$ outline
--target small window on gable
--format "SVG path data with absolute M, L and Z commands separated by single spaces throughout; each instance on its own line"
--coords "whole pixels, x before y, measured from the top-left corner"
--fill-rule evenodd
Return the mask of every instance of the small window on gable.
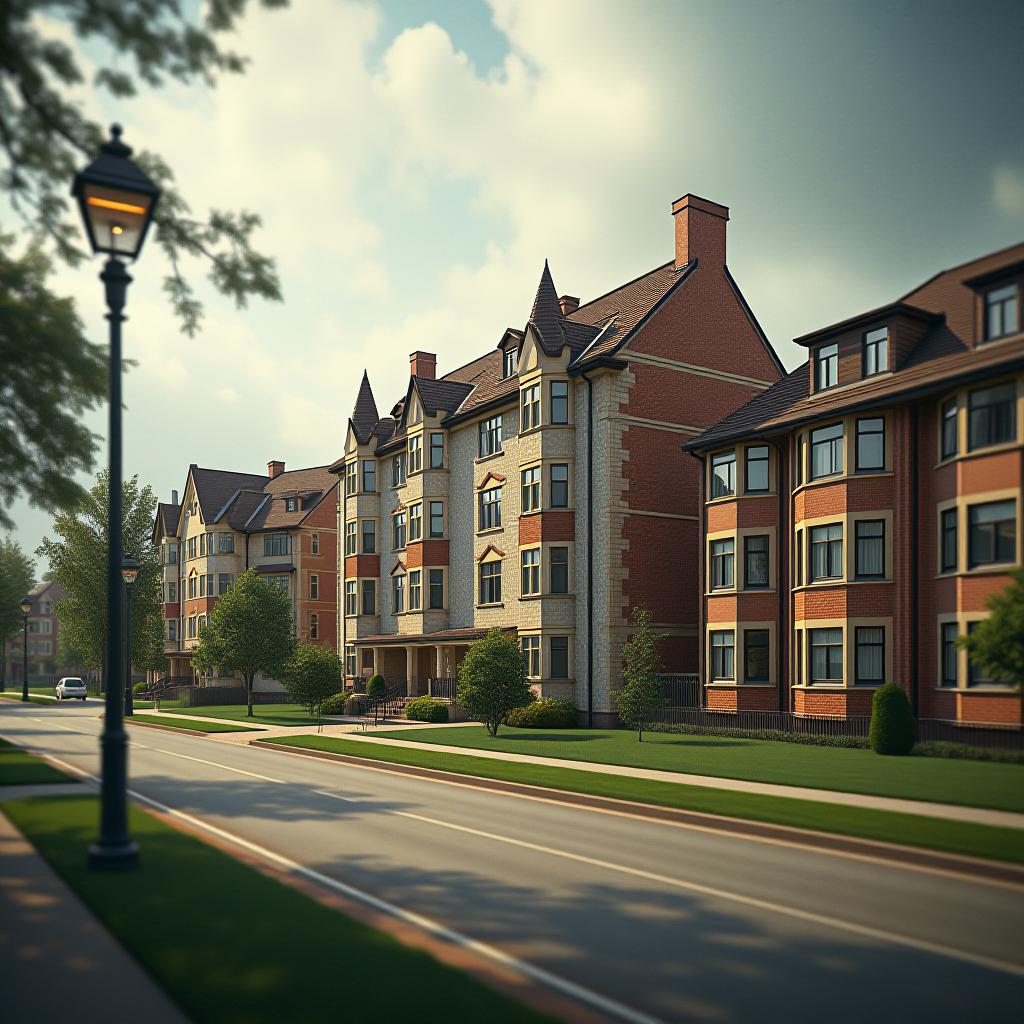
M 816 390 L 822 390 L 835 386 L 838 382 L 838 344 L 821 346 L 817 351 L 815 356 L 816 378 Z
M 503 351 L 503 378 L 508 378 L 514 375 L 517 370 L 517 351 L 514 347 Z
M 296 512 L 298 507 L 298 497 L 285 497 L 285 511 L 291 513 Z
M 1018 333 L 1020 326 L 1019 303 L 1019 289 L 1016 283 L 991 290 L 985 295 L 985 340 L 993 340 Z
M 882 328 L 865 333 L 864 337 L 863 364 L 863 375 L 867 377 L 886 371 L 888 367 L 887 347 L 888 335 L 887 328 Z

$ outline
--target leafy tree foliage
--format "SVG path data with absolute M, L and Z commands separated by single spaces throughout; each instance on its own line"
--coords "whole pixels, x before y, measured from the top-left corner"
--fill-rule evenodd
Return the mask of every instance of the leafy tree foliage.
M 106 134 L 69 94 L 86 79 L 74 50 L 59 37 L 61 20 L 96 52 L 110 55 L 98 68 L 91 84 L 116 98 L 134 96 L 140 83 L 156 89 L 171 81 L 212 86 L 221 73 L 242 73 L 247 61 L 219 45 L 219 38 L 233 29 L 251 0 L 208 0 L 199 16 L 185 10 L 178 0 L 5 0 L 0 17 L 0 186 L 32 234 L 46 239 L 61 260 L 75 266 L 83 257 L 81 231 L 70 211 L 69 188 L 75 170 L 95 155 Z M 280 287 L 273 261 L 252 248 L 251 237 L 261 220 L 252 212 L 211 210 L 205 218 L 196 218 L 175 185 L 172 170 L 156 153 L 142 150 L 133 157 L 163 190 L 155 219 L 155 240 L 171 266 L 164 286 L 184 331 L 193 336 L 199 328 L 203 310 L 181 266 L 184 256 L 208 260 L 210 278 L 217 289 L 243 307 L 251 295 L 280 300 Z M 264 7 L 283 7 L 288 0 L 259 0 Z
M 228 593 L 219 597 L 193 651 L 192 664 L 201 671 L 217 670 L 235 672 L 242 676 L 247 692 L 247 716 L 253 716 L 253 684 L 257 672 L 279 679 L 293 652 L 293 625 L 291 601 L 286 593 L 261 578 L 253 568 L 239 576 Z
M 986 603 L 991 613 L 988 618 L 979 622 L 972 633 L 963 635 L 957 640 L 960 647 L 968 652 L 970 659 L 981 667 L 989 677 L 1014 683 L 1024 701 L 1024 569 L 1017 569 L 1012 575 L 1011 582 L 1004 590 L 989 597 Z
M 470 718 L 482 722 L 491 736 L 495 736 L 511 710 L 525 706 L 534 700 L 534 694 L 527 682 L 522 652 L 516 640 L 497 629 L 491 629 L 484 637 L 471 645 L 459 667 L 457 689 L 457 703 Z
M 291 700 L 306 709 L 310 716 L 317 718 L 319 730 L 324 702 L 329 698 L 340 693 L 342 670 L 341 662 L 336 652 L 329 648 L 301 640 L 296 645 L 290 659 L 285 663 L 282 679 Z
M 22 623 L 22 615 L 19 606 L 20 600 L 26 595 L 33 585 L 33 564 L 20 545 L 9 538 L 4 538 L 0 543 L 0 686 L 3 682 L 6 660 L 6 643 L 16 632 Z
M 617 710 L 622 723 L 637 728 L 638 740 L 642 742 L 643 727 L 653 712 L 664 706 L 665 701 L 658 675 L 661 670 L 661 662 L 658 648 L 665 635 L 657 633 L 652 627 L 650 611 L 639 606 L 632 611 L 636 629 L 623 646 L 623 687 L 613 692 Z
M 52 578 L 61 585 L 68 596 L 54 605 L 65 647 L 77 651 L 86 667 L 105 669 L 107 626 L 107 574 L 109 490 L 108 475 L 105 469 L 75 509 L 56 516 L 52 525 L 55 538 L 45 537 L 36 553 L 47 560 Z M 149 485 L 140 487 L 137 475 L 123 482 L 123 551 L 134 555 L 140 563 L 139 576 L 132 589 L 132 618 L 131 661 L 136 669 L 158 669 L 164 664 L 161 598 L 161 568 L 159 552 L 151 542 L 157 499 Z

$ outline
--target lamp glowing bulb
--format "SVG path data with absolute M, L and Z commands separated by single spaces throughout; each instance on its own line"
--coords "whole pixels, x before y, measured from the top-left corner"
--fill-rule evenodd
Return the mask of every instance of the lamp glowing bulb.
M 124 230 L 123 226 L 119 224 L 114 224 L 111 229 L 113 235 L 121 235 Z

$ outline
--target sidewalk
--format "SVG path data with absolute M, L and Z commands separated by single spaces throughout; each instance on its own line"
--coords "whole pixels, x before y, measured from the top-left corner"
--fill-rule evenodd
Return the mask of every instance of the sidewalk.
M 148 1024 L 188 1024 L 188 1020 L 141 967 L 123 949 L 0 812 L 0 990 L 3 994 L 3 1019 L 14 1024 L 67 1020 L 79 1024 L 108 1024 L 112 1021 L 144 1021 Z M 4 787 L 0 792 L 4 800 L 27 796 L 41 787 Z M 49 786 L 49 793 L 67 787 Z

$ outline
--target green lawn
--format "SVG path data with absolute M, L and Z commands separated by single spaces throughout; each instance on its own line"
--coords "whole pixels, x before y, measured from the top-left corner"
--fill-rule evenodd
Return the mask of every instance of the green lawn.
M 21 702 L 21 691 L 20 688 L 16 691 L 9 689 L 0 694 L 0 699 L 4 699 L 10 701 L 16 701 Z M 59 703 L 53 700 L 49 700 L 41 696 L 33 694 L 30 689 L 29 702 L 32 703 L 47 705 L 54 705 Z
M 999 860 L 1024 862 L 1024 831 L 782 797 L 765 796 L 671 782 L 662 782 L 546 765 L 502 761 L 432 750 L 397 747 L 327 736 L 270 737 L 265 743 L 335 752 L 353 756 L 577 792 L 794 826 Z
M 205 733 L 256 732 L 241 726 L 234 725 L 228 722 L 213 720 L 187 720 L 183 718 L 135 714 L 125 721 L 149 724 Z
M 220 705 L 182 708 L 181 713 L 200 718 L 209 718 L 247 722 L 258 725 L 293 726 L 300 727 L 317 726 L 317 720 L 309 716 L 305 709 L 296 704 L 254 705 L 254 718 L 247 718 L 245 705 Z M 168 707 L 161 702 L 161 708 Z
M 131 829 L 141 848 L 140 866 L 134 871 L 113 873 L 89 871 L 84 853 L 95 834 L 98 808 L 94 797 L 19 800 L 2 804 L 3 810 L 98 917 L 194 1021 L 221 1024 L 302 1024 L 344 1017 L 356 1021 L 486 1021 L 490 1024 L 550 1021 L 470 977 L 272 879 L 193 836 L 180 832 L 135 806 L 131 808 Z
M 49 764 L 5 740 L 0 739 L 0 786 L 54 783 L 65 783 L 76 781 Z
M 927 757 L 884 757 L 866 749 L 830 747 L 718 736 L 646 733 L 641 744 L 633 732 L 622 730 L 535 730 L 502 728 L 496 738 L 489 737 L 483 725 L 458 728 L 389 731 L 380 735 L 420 742 L 713 776 L 1024 812 L 1024 765 Z

